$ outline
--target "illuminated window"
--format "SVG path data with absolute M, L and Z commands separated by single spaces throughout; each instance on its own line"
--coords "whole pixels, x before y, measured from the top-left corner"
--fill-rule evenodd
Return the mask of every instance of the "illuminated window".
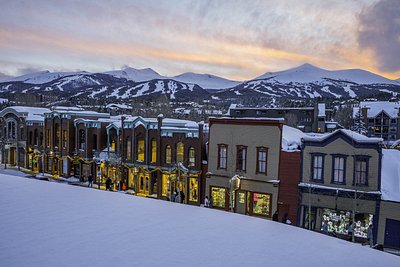
M 218 147 L 218 168 L 221 169 L 226 169 L 227 167 L 227 145 L 221 144 L 219 144 Z
M 176 158 L 176 162 L 183 162 L 184 160 L 184 147 L 183 143 L 179 142 L 177 145 Z
M 245 146 L 237 146 L 237 150 L 236 165 L 236 170 L 241 171 L 246 171 L 246 165 L 247 147 Z
M 46 146 L 50 147 L 51 145 L 51 131 L 52 130 L 48 129 L 46 131 Z
M 145 155 L 145 144 L 144 139 L 139 139 L 138 141 L 137 156 L 137 160 L 140 161 L 144 161 Z
M 126 143 L 127 159 L 131 159 L 132 155 L 132 140 L 131 142 L 130 137 L 126 138 L 128 139 Z
M 189 194 L 189 201 L 197 202 L 198 200 L 198 180 L 195 178 L 190 178 L 189 181 L 190 181 Z
M 60 126 L 57 122 L 55 125 L 55 135 L 54 146 L 59 147 L 60 140 L 61 136 L 60 131 Z
M 190 147 L 189 150 L 189 166 L 195 166 L 195 149 L 192 147 Z
M 267 172 L 267 157 L 268 149 L 264 147 L 257 147 L 257 173 L 261 173 L 266 174 Z
M 156 140 L 152 140 L 151 145 L 151 162 L 154 163 L 157 161 L 157 142 Z
M 115 151 L 116 145 L 115 140 L 112 140 L 111 143 L 111 150 L 114 151 Z
M 64 148 L 68 147 L 67 146 L 67 131 L 65 130 L 63 130 L 62 139 L 62 143 Z
M 253 212 L 254 214 L 266 216 L 270 216 L 271 198 L 272 197 L 268 194 L 253 193 Z
M 215 207 L 224 208 L 225 210 L 226 204 L 226 190 L 225 188 L 215 187 L 211 187 L 212 206 Z
M 166 196 L 170 194 L 167 193 L 169 193 L 170 183 L 169 175 L 165 174 L 162 174 L 162 196 Z
M 168 145 L 166 147 L 166 162 L 167 164 L 171 164 L 172 160 L 172 154 L 171 147 L 172 146 Z

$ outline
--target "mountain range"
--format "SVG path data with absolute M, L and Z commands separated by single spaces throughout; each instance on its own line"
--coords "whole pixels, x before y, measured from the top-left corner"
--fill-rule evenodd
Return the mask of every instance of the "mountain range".
M 291 98 L 305 98 L 328 97 L 332 98 L 365 96 L 375 94 L 380 92 L 394 94 L 400 93 L 400 80 L 391 80 L 373 73 L 359 69 L 340 70 L 332 71 L 319 68 L 310 64 L 304 64 L 295 68 L 276 72 L 269 72 L 248 81 L 235 81 L 208 74 L 198 74 L 189 72 L 170 77 L 164 76 L 149 68 L 143 69 L 127 68 L 100 73 L 78 72 L 53 72 L 45 71 L 27 74 L 17 77 L 0 77 L 0 97 L 6 97 L 11 94 L 27 93 L 50 94 L 68 98 L 75 97 L 106 98 L 112 100 L 126 100 L 139 97 L 153 97 L 165 94 L 169 99 L 190 100 L 194 98 L 229 99 L 252 97 Z

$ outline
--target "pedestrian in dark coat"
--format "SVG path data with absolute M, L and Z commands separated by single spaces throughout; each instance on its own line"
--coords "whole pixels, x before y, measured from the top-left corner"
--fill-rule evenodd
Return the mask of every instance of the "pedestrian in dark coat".
M 110 178 L 107 178 L 106 183 L 106 190 L 107 190 L 111 191 L 111 184 L 112 182 Z
M 93 187 L 93 179 L 92 175 L 89 175 L 88 178 L 88 187 Z
M 272 220 L 274 221 L 278 221 L 278 211 L 276 211 L 273 215 Z
M 184 203 L 185 195 L 183 191 L 180 191 L 180 203 Z

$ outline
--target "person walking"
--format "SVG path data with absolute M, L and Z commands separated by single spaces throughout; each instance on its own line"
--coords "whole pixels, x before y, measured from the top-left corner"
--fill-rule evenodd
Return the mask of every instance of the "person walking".
M 348 231 L 348 241 L 352 241 L 354 228 L 353 221 L 351 221 L 349 222 Z
M 373 237 L 373 226 L 374 225 L 370 224 L 367 230 L 367 241 L 362 244 L 365 245 L 370 245 L 368 246 L 372 247 L 374 246 Z
M 213 200 L 212 196 L 210 196 L 209 201 L 209 207 L 212 208 L 213 206 Z
M 183 191 L 181 189 L 180 194 L 180 203 L 184 203 L 185 197 L 185 195 Z
M 92 189 L 93 185 L 93 178 L 91 174 L 88 176 L 88 187 L 91 187 Z
M 208 209 L 209 205 L 209 201 L 208 196 L 206 196 L 204 202 L 204 207 L 207 207 Z
M 326 234 L 327 236 L 328 234 L 328 225 L 326 221 L 323 221 L 323 223 L 321 229 L 322 233 Z
M 288 213 L 285 213 L 282 219 L 282 223 L 289 224 L 291 224 L 291 222 L 288 217 Z
M 111 190 L 111 184 L 112 182 L 110 178 L 108 177 L 106 181 L 106 190 L 112 191 Z
M 272 220 L 278 222 L 279 218 L 278 220 L 278 211 L 274 211 L 276 212 L 273 214 Z

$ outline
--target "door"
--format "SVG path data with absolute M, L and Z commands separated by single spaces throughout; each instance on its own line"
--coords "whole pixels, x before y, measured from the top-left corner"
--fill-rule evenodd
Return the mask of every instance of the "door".
M 235 211 L 236 213 L 245 214 L 246 212 L 246 191 L 238 190 L 234 193 L 236 193 L 235 198 Z
M 12 165 L 16 165 L 16 149 L 15 147 L 11 147 L 9 151 L 9 164 Z
M 385 234 L 384 246 L 387 247 L 396 248 L 400 248 L 400 221 L 391 219 L 386 219 Z

